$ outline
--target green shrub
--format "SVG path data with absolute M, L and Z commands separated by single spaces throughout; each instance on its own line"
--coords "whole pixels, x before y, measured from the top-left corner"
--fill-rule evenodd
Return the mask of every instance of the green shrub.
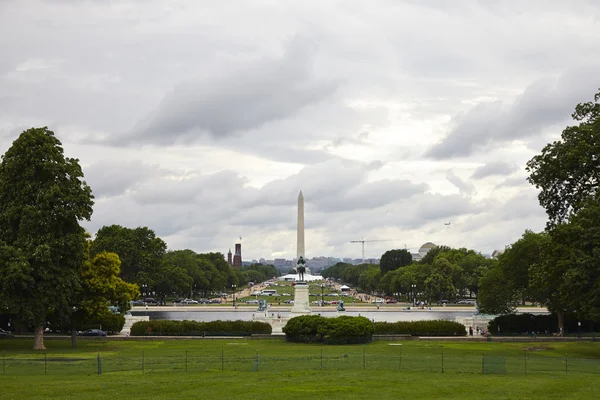
M 398 334 L 416 336 L 466 336 L 466 331 L 465 326 L 457 322 L 441 320 L 426 320 L 422 321 L 402 321 L 390 323 L 391 322 L 378 322 L 374 323 L 375 334 Z
M 368 319 L 364 317 L 358 317 L 342 316 L 335 318 L 328 318 L 317 315 L 308 315 L 306 316 L 301 316 L 290 319 L 283 329 L 287 340 L 292 342 L 309 343 L 342 344 L 367 343 L 371 341 L 374 330 L 373 323 Z
M 166 320 L 154 320 L 150 321 L 142 321 L 134 323 L 131 329 L 131 336 L 202 336 L 206 335 L 213 336 L 249 336 L 253 334 L 270 334 L 272 331 L 271 325 L 267 323 L 255 321 L 221 321 L 199 322 L 186 320 L 182 321 Z
M 499 316 L 489 322 L 488 327 L 489 332 L 493 334 L 529 334 L 535 332 L 536 334 L 553 333 L 559 332 L 557 314 L 533 314 L 525 313 L 523 314 L 511 314 Z M 579 331 L 578 322 L 581 322 L 581 331 L 586 332 L 594 331 L 594 321 L 582 320 L 578 319 L 576 315 L 571 313 L 565 313 L 564 322 L 565 333 L 574 332 Z

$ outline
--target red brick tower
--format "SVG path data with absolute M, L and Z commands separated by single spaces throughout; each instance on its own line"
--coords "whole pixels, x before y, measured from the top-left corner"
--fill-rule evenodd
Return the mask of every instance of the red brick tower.
M 242 264 L 241 247 L 241 243 L 236 243 L 235 246 L 235 253 L 233 257 L 233 267 L 238 269 L 241 268 Z
M 232 253 L 230 248 L 229 251 L 227 254 L 227 261 L 230 266 L 232 266 Z

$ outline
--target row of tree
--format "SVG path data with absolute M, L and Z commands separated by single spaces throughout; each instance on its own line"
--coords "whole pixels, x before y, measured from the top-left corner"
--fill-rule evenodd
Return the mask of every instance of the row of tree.
M 261 282 L 278 275 L 274 266 L 254 265 L 234 269 L 227 262 L 222 253 L 208 253 L 198 254 L 191 250 L 183 250 L 167 251 L 167 244 L 148 227 L 128 228 L 117 225 L 101 227 L 91 245 L 92 255 L 107 251 L 118 254 L 121 261 L 121 276 L 125 281 L 135 283 L 141 288 L 142 294 L 150 293 L 163 301 L 169 296 L 188 296 L 199 295 L 203 297 L 210 297 L 216 293 L 231 292 L 233 288 L 240 288 L 251 282 Z
M 410 254 L 407 250 L 390 250 L 382 256 L 380 265 L 355 265 L 339 263 L 324 270 L 323 276 L 338 279 L 369 293 L 376 293 L 403 297 L 408 300 L 416 298 L 430 302 L 445 299 L 454 300 L 458 297 L 469 297 L 478 293 L 479 289 L 479 280 L 491 269 L 495 266 L 496 260 L 490 259 L 472 250 L 463 249 L 454 249 L 444 246 L 439 246 L 429 251 L 423 259 L 414 263 Z

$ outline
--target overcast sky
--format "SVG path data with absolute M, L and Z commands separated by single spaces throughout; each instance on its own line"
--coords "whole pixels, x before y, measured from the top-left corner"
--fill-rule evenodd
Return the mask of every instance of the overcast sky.
M 489 253 L 517 240 L 525 229 L 542 230 L 547 220 L 534 188 L 526 181 L 525 163 L 547 143 L 559 137 L 577 103 L 592 100 L 600 84 L 600 2 L 593 0 L 466 1 L 418 0 L 360 1 L 0 0 L 0 153 L 4 153 L 21 131 L 33 126 L 49 126 L 63 143 L 67 156 L 78 158 L 96 198 L 92 221 L 84 225 L 93 235 L 102 225 L 148 226 L 172 248 L 227 252 L 242 235 L 244 260 L 295 257 L 296 202 L 299 189 L 305 194 L 306 256 L 361 257 L 361 248 L 350 240 L 390 240 L 366 244 L 366 257 L 378 257 L 392 247 L 415 249 L 427 241 Z

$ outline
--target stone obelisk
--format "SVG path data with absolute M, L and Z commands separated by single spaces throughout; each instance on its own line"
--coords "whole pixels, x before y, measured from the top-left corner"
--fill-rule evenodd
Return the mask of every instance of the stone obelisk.
M 309 286 L 304 280 L 305 258 L 304 224 L 304 198 L 301 190 L 298 196 L 297 239 L 297 264 L 296 268 L 298 273 L 298 278 L 294 287 L 294 305 L 291 311 L 292 314 L 307 314 L 311 313 L 309 298 Z
M 297 261 L 301 257 L 305 257 L 304 227 L 304 198 L 301 190 L 298 195 L 297 206 L 297 214 L 298 212 L 297 221 Z

